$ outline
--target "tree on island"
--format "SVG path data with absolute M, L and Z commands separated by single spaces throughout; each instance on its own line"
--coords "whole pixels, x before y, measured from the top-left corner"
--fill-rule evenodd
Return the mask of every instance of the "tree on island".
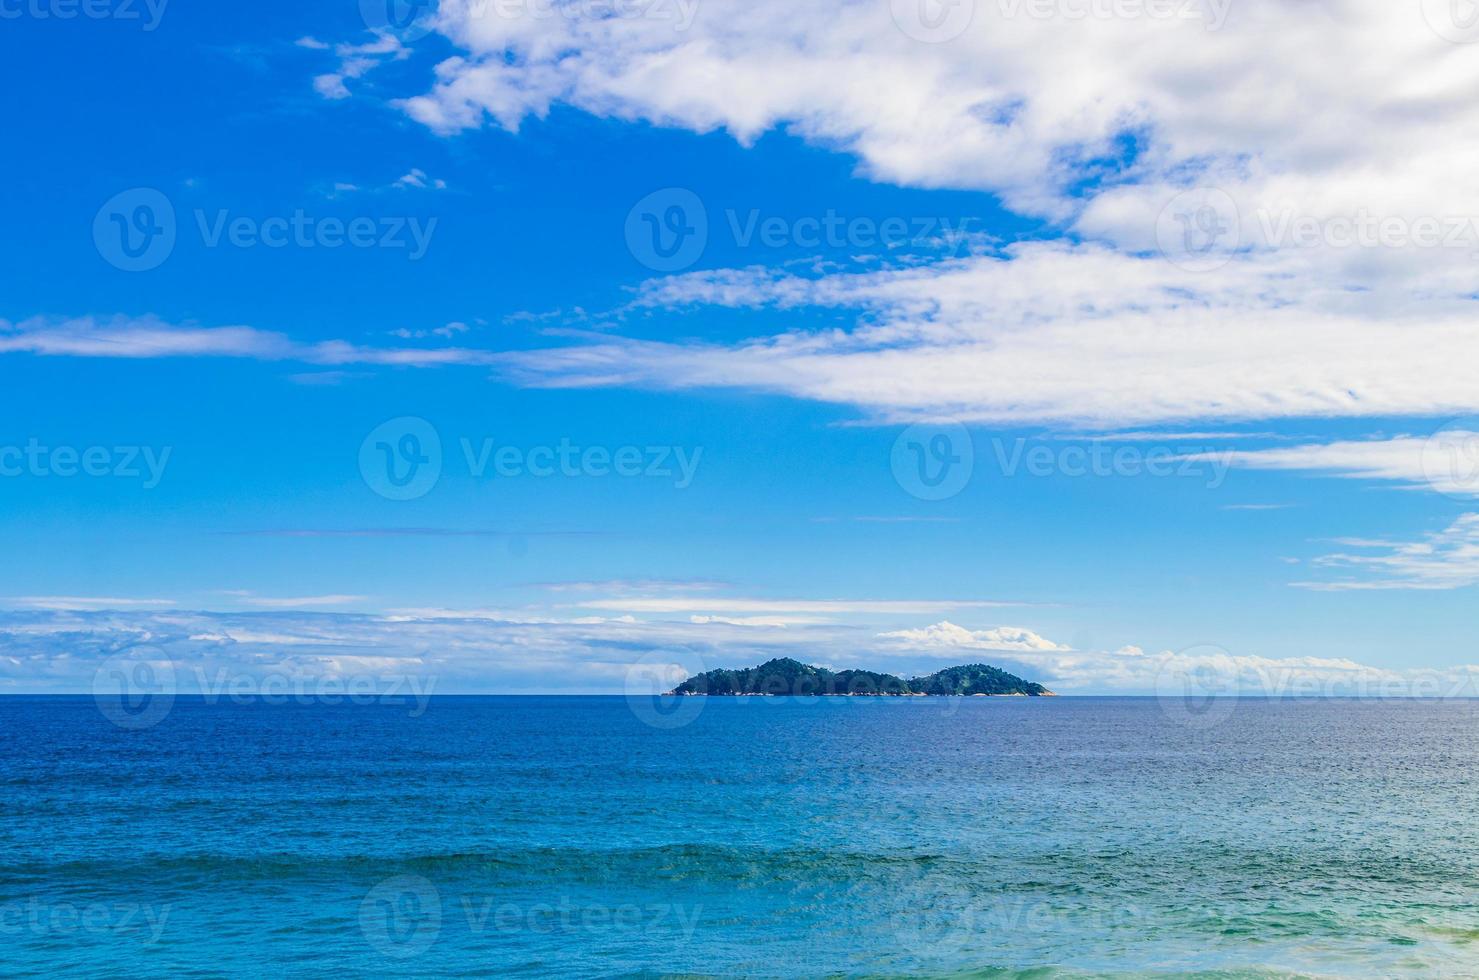
M 894 675 L 858 669 L 835 671 L 802 663 L 792 658 L 777 658 L 756 667 L 711 670 L 689 678 L 669 693 L 677 695 L 847 696 L 900 696 L 915 695 L 958 696 L 991 695 L 1051 696 L 1052 692 L 1043 686 L 988 665 L 978 664 L 950 667 L 925 676 L 906 680 Z

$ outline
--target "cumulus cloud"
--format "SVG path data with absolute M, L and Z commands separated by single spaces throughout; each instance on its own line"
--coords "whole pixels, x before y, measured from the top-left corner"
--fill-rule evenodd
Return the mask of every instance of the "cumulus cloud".
M 945 621 L 923 628 L 880 633 L 881 640 L 949 659 L 969 650 L 994 652 L 993 660 L 1009 665 L 1061 692 L 1093 690 L 1181 697 L 1211 697 L 1243 694 L 1267 696 L 1364 694 L 1369 695 L 1398 695 L 1414 692 L 1419 681 L 1432 687 L 1426 694 L 1479 692 L 1472 667 L 1445 668 L 1438 671 L 1375 668 L 1346 658 L 1287 657 L 1277 658 L 1232 653 L 1214 645 L 1200 645 L 1180 650 L 1151 653 L 1131 644 L 1112 651 L 1075 650 L 1026 629 L 1002 627 L 973 631 Z
M 640 5 L 636 16 L 607 16 L 573 5 L 544 13 L 469 0 L 445 0 L 435 25 L 462 53 L 438 64 L 433 88 L 398 103 L 410 116 L 447 135 L 490 124 L 510 130 L 561 103 L 601 116 L 704 132 L 721 128 L 746 143 L 777 129 L 857 157 L 865 174 L 883 182 L 992 191 L 1010 207 L 1132 251 L 1155 248 L 1157 223 L 1168 201 L 1189 184 L 1216 185 L 1234 207 L 1241 243 L 1256 250 L 1296 244 L 1301 219 L 1356 221 L 1361 213 L 1410 225 L 1479 215 L 1479 191 L 1466 179 L 1479 148 L 1472 92 L 1479 66 L 1430 19 L 1440 5 L 1362 3 L 1357 1 L 1179 4 L 1173 17 L 1150 13 L 1152 5 L 1129 5 L 1117 16 L 1083 16 L 1087 4 L 988 2 L 958 5 L 975 16 L 942 35 L 912 18 L 911 5 L 830 0 L 801 7 L 775 0 Z M 1365 266 L 1357 248 L 1345 248 L 1337 263 Z M 1408 251 L 1407 266 L 1426 265 Z
M 1198 4 L 1173 16 L 1082 17 L 1082 5 L 976 2 L 972 22 L 927 44 L 927 26 L 910 20 L 909 6 L 834 0 L 799 7 L 776 0 L 705 3 L 687 18 L 682 4 L 648 5 L 639 16 L 602 16 L 573 7 L 542 17 L 472 0 L 445 0 L 436 27 L 464 53 L 439 64 L 434 88 L 400 103 L 412 117 L 446 134 L 490 124 L 510 129 L 563 103 L 595 114 L 705 132 L 721 128 L 745 143 L 774 128 L 853 153 L 873 178 L 928 187 L 963 187 L 994 191 L 1019 211 L 1071 215 L 1086 177 L 1105 184 L 1128 176 L 1149 187 L 1181 177 L 1190 168 L 1279 193 L 1322 188 L 1330 199 L 1366 194 L 1422 201 L 1451 190 L 1475 144 L 1472 101 L 1463 97 L 1479 77 L 1479 66 L 1426 22 L 1419 6 L 1328 0 L 1322 3 Z M 1111 199 L 1101 206 L 1095 225 L 1113 226 L 1135 211 L 1134 200 Z
M 622 16 L 599 16 L 576 5 L 543 10 L 446 0 L 434 25 L 461 53 L 438 64 L 434 85 L 397 103 L 412 117 L 444 135 L 492 124 L 509 130 L 557 105 L 702 133 L 722 128 L 746 144 L 774 129 L 856 157 L 866 177 L 915 187 L 980 189 L 1041 224 L 1044 243 L 862 275 L 725 269 L 649 283 L 638 301 L 651 307 L 740 306 L 780 313 L 810 305 L 859 310 L 853 329 L 820 333 L 783 325 L 741 343 L 599 341 L 511 355 L 505 365 L 517 379 L 556 386 L 745 387 L 853 406 L 883 420 L 944 415 L 981 422 L 1065 422 L 1090 425 L 1327 416 L 1428 415 L 1473 411 L 1478 400 L 1461 367 L 1479 354 L 1479 332 L 1471 312 L 1473 258 L 1479 248 L 1479 188 L 1466 178 L 1479 155 L 1474 89 L 1479 67 L 1434 4 L 1374 4 L 1343 0 L 1179 4 L 1173 17 L 1136 4 L 1102 17 L 1081 4 L 971 3 L 974 18 L 940 31 L 910 17 L 911 4 L 745 2 L 640 5 Z M 1212 263 L 1188 242 L 1216 227 Z M 346 62 L 403 55 L 399 49 L 374 55 L 346 49 Z

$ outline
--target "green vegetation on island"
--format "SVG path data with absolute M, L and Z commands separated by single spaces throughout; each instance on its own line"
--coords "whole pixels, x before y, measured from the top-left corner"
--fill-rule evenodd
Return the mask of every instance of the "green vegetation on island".
M 677 695 L 753 696 L 1054 696 L 1046 687 L 988 665 L 975 664 L 946 668 L 931 674 L 906 680 L 894 675 L 856 669 L 835 671 L 802 663 L 790 658 L 777 658 L 757 667 L 712 670 L 690 677 L 669 693 Z

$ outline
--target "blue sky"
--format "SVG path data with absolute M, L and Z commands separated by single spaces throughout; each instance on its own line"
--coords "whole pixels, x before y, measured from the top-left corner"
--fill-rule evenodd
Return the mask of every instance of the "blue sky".
M 1475 192 L 1453 178 L 1474 153 L 1468 36 L 1432 13 L 1180 6 L 1186 16 L 1151 20 L 1118 6 L 1082 21 L 1063 3 L 1029 16 L 1010 3 L 948 5 L 938 28 L 906 3 L 828 3 L 803 12 L 719 3 L 539 6 L 446 3 L 400 34 L 351 2 L 267 7 L 100 5 L 92 18 L 43 1 L 6 9 L 7 133 L 0 415 L 0 690 L 87 690 L 99 663 L 120 655 L 297 675 L 410 672 L 437 676 L 443 691 L 622 690 L 637 666 L 671 674 L 776 655 L 905 671 L 975 660 L 1003 663 L 1070 693 L 1148 692 L 1168 666 L 1230 663 L 1241 684 L 1306 676 L 1334 686 L 1428 670 L 1467 679 L 1479 558 L 1479 386 L 1472 384 Z M 442 447 L 406 500 L 389 482 L 431 445 Z M 1292 66 L 1279 50 L 1319 39 L 1323 50 Z M 1383 71 L 1416 58 L 1427 63 L 1394 88 Z M 577 472 L 536 475 L 565 446 Z M 1347 72 L 1379 35 L 1396 47 Z M 1299 91 L 1298 111 L 1269 93 Z

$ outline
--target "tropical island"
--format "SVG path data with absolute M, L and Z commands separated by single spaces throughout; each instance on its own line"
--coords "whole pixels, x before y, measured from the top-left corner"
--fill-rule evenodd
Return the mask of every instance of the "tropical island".
M 668 694 L 675 695 L 744 696 L 1057 696 L 1042 685 L 985 664 L 973 664 L 946 668 L 927 675 L 906 680 L 894 675 L 858 669 L 832 670 L 802 663 L 790 658 L 778 658 L 753 668 L 711 670 L 690 677 Z

